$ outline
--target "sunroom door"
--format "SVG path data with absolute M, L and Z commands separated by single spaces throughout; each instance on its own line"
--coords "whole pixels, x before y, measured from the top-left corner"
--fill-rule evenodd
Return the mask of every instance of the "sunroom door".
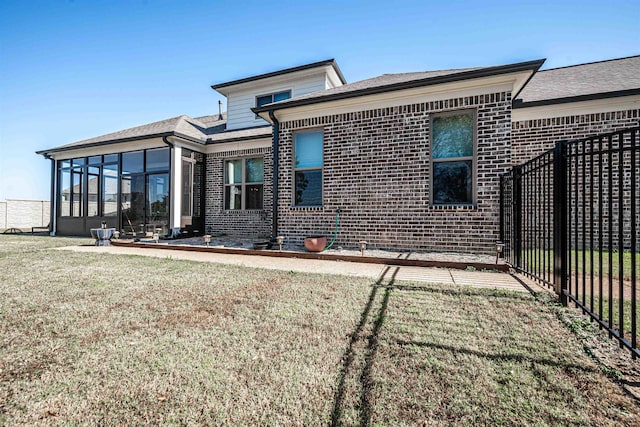
M 152 232 L 157 230 L 162 234 L 168 234 L 169 212 L 169 194 L 170 182 L 168 173 L 160 173 L 147 175 L 146 220 L 147 232 Z

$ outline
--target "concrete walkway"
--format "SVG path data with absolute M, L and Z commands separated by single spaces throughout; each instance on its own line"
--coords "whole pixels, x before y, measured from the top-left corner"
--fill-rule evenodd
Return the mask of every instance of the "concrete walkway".
M 145 248 L 131 248 L 119 246 L 100 247 L 92 246 L 69 246 L 57 249 L 79 252 L 102 253 L 143 256 L 217 263 L 259 268 L 309 273 L 330 274 L 372 278 L 377 279 L 387 267 L 379 264 L 292 258 L 279 258 L 249 255 L 226 254 Z M 399 269 L 396 275 L 396 280 L 403 281 L 437 283 L 527 292 L 528 290 L 523 283 L 510 274 L 493 272 L 473 271 L 440 268 L 404 267 L 393 267 Z

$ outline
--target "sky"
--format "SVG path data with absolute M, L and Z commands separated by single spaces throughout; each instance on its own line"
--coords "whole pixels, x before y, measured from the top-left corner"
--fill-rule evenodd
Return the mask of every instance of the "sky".
M 254 1 L 74 0 L 61 1 L 0 0 L 0 199 L 50 199 L 50 162 L 34 152 L 40 150 L 183 114 L 193 117 L 217 113 L 220 96 L 209 87 L 213 84 L 335 57 L 346 79 L 351 82 L 387 73 L 496 65 L 546 58 L 544 69 L 640 54 L 640 0 L 524 1 L 460 1 L 456 0 L 388 1 Z

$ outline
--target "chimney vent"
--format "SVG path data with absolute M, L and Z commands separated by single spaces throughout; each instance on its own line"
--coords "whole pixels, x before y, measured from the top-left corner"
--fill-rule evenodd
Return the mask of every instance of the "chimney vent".
M 222 109 L 222 101 L 220 100 L 218 101 L 219 109 L 219 115 L 218 120 L 223 120 Z

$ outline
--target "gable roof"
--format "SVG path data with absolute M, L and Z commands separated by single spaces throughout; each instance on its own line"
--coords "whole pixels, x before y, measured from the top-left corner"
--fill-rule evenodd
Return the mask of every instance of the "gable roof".
M 456 69 L 395 74 L 387 74 L 329 89 L 323 90 L 254 108 L 251 110 L 256 113 L 324 102 L 398 90 L 445 83 L 522 71 L 536 71 L 543 63 L 544 59 L 506 65 Z
M 239 79 L 212 85 L 211 88 L 216 90 L 230 86 L 268 78 L 282 75 L 299 71 L 330 65 L 333 67 L 336 73 L 343 84 L 346 84 L 346 80 L 336 62 L 334 58 L 303 65 L 280 70 Z
M 640 94 L 640 55 L 629 57 L 576 65 L 540 71 L 537 72 L 521 92 L 518 99 L 514 100 L 514 108 L 522 108 L 532 106 L 562 103 L 629 95 Z
M 184 115 L 122 130 L 96 137 L 79 141 L 45 150 L 37 151 L 36 154 L 45 155 L 53 153 L 138 140 L 174 136 L 204 145 L 208 144 L 239 141 L 271 136 L 272 130 L 271 125 L 242 129 L 226 130 L 226 112 L 221 121 L 218 115 L 205 116 L 194 118 Z

